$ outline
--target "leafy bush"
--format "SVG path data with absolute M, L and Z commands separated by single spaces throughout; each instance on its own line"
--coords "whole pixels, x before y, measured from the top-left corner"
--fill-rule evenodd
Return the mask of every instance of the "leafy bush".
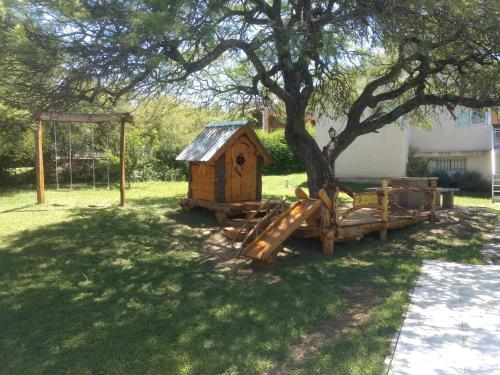
M 10 186 L 31 185 L 35 183 L 35 168 L 31 167 L 32 168 L 27 167 L 23 168 L 12 168 L 0 169 L 0 186 Z
M 479 172 L 471 171 L 458 172 L 452 175 L 443 170 L 437 170 L 429 171 L 428 167 L 430 159 L 416 157 L 417 149 L 412 147 L 410 147 L 408 155 L 407 172 L 407 177 L 418 177 L 427 176 L 438 177 L 438 186 L 445 188 L 458 188 L 464 191 L 477 192 L 482 192 L 489 191 L 490 185 Z
M 187 163 L 178 162 L 174 159 L 179 154 L 183 147 L 177 146 L 173 146 L 168 143 L 162 142 L 158 132 L 154 130 L 135 129 L 127 135 L 128 148 L 127 155 L 127 171 L 128 177 L 132 182 L 137 181 L 160 180 L 164 181 L 183 180 L 187 179 L 188 173 L 188 167 Z
M 466 191 L 475 192 L 485 192 L 491 189 L 490 183 L 478 172 L 474 171 L 466 171 L 454 174 L 453 179 L 456 186 L 462 190 Z
M 410 146 L 408 153 L 408 158 L 406 174 L 409 177 L 417 177 L 426 176 L 428 173 L 428 168 L 429 160 L 415 156 L 418 150 L 415 148 Z
M 453 179 L 447 172 L 438 170 L 436 171 L 432 171 L 429 175 L 429 176 L 434 177 L 438 177 L 438 186 L 441 187 L 445 188 L 456 187 L 455 181 Z
M 263 174 L 287 174 L 291 173 L 302 172 L 305 170 L 303 165 L 290 149 L 286 142 L 283 128 L 267 133 L 259 129 L 256 132 L 258 136 L 272 160 L 271 164 L 263 167 Z
M 156 150 L 154 159 L 156 172 L 159 180 L 168 181 L 174 181 L 187 180 L 189 168 L 189 163 L 176 161 L 177 155 L 182 151 L 183 147 L 176 146 L 178 147 L 171 148 L 167 145 L 161 145 L 163 146 Z
M 170 97 L 161 97 L 153 101 L 142 103 L 134 112 L 134 123 L 132 129 L 127 134 L 127 157 L 128 169 L 132 181 L 137 180 L 162 180 L 166 181 L 177 180 L 186 180 L 188 175 L 188 163 L 175 161 L 176 157 L 196 136 L 204 127 L 210 121 L 220 120 L 222 114 L 216 109 L 205 108 L 201 109 L 177 103 Z
M 472 192 L 485 192 L 489 191 L 491 187 L 489 182 L 478 172 L 474 171 L 470 171 L 458 172 L 450 176 L 444 171 L 434 171 L 429 174 L 434 177 L 438 177 L 438 186 L 446 188 L 459 188 L 460 190 Z

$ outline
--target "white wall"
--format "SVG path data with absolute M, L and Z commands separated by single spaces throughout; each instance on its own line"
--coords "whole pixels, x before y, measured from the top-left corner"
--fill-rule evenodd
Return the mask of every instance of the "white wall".
M 491 153 L 492 143 L 492 128 L 491 119 L 487 125 L 460 126 L 447 110 L 441 110 L 432 115 L 431 119 L 434 125 L 431 129 L 425 129 L 407 124 L 403 130 L 398 125 L 390 125 L 380 129 L 379 133 L 371 133 L 357 138 L 338 158 L 336 164 L 336 176 L 342 178 L 363 178 L 402 177 L 406 176 L 406 167 L 408 156 L 409 145 L 416 148 L 421 153 L 443 153 L 438 157 L 458 157 L 457 153 L 464 152 L 476 151 L 476 155 L 463 155 L 467 160 L 467 170 L 479 171 L 487 179 L 491 179 L 492 167 Z M 345 124 L 341 121 L 335 121 L 319 116 L 316 129 L 316 140 L 321 148 L 329 142 L 328 130 L 332 125 L 340 132 Z M 500 171 L 500 154 L 497 163 L 497 171 Z
M 475 125 L 467 126 L 459 125 L 448 111 L 442 110 L 431 117 L 434 124 L 433 129 L 424 129 L 416 127 L 412 127 L 410 134 L 410 144 L 420 152 L 448 152 L 452 153 L 454 152 L 481 151 L 484 153 L 477 155 L 466 155 L 467 163 L 467 170 L 480 172 L 487 180 L 491 179 L 492 169 L 491 151 L 492 147 L 492 127 L 490 117 L 487 125 Z M 443 159 L 448 156 L 442 155 Z
M 476 156 L 471 156 L 467 157 L 467 170 L 472 171 L 476 171 L 482 174 L 485 179 L 491 180 L 492 172 L 492 168 L 491 151 L 482 155 Z
M 460 126 L 447 111 L 441 111 L 432 116 L 432 120 L 434 124 L 433 129 L 424 129 L 416 127 L 411 127 L 410 138 L 410 144 L 422 152 L 473 151 L 484 151 L 491 150 L 492 134 L 492 128 L 491 124 L 485 125 Z
M 395 125 L 391 125 L 383 128 L 377 133 L 372 133 L 358 137 L 338 158 L 336 164 L 336 176 L 340 178 L 369 178 L 392 177 L 404 177 L 406 174 L 406 166 L 408 154 L 409 129 L 402 129 Z M 332 126 L 340 131 L 343 128 L 341 122 L 334 122 L 330 119 L 323 118 L 319 118 L 316 127 L 316 140 L 321 148 L 329 142 L 330 138 L 328 134 L 328 129 Z

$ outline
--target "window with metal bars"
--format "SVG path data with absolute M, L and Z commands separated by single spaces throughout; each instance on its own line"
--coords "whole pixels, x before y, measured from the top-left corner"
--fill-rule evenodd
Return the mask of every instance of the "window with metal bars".
M 437 159 L 431 161 L 429 166 L 431 170 L 436 171 L 440 171 L 445 172 L 451 175 L 457 172 L 461 172 L 466 170 L 467 166 L 467 158 L 441 158 Z

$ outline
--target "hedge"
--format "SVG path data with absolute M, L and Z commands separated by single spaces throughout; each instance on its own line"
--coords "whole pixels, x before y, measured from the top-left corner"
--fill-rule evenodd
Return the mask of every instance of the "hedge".
M 263 167 L 263 174 L 268 175 L 285 174 L 302 172 L 306 171 L 303 165 L 293 153 L 290 149 L 286 142 L 283 128 L 269 133 L 264 132 L 259 128 L 256 132 L 258 136 L 272 160 L 272 163 Z
M 430 171 L 427 175 L 434 177 L 438 177 L 438 186 L 445 188 L 451 187 L 452 188 L 458 188 L 463 191 L 472 192 L 487 192 L 491 191 L 491 186 L 490 182 L 485 179 L 479 172 L 475 171 L 466 171 L 458 172 L 453 174 L 449 174 L 444 171 Z

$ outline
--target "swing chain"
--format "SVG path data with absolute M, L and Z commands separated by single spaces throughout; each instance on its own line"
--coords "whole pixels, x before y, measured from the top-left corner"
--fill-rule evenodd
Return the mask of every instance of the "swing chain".
M 56 125 L 53 121 L 52 124 L 54 140 L 54 144 L 55 164 L 55 174 L 56 186 L 56 190 L 59 190 L 60 186 L 59 185 L 58 171 L 59 173 L 58 166 L 58 155 L 57 138 L 57 134 Z
M 95 126 L 91 127 L 91 138 L 92 156 L 92 171 L 93 185 L 93 189 L 96 189 L 95 169 L 95 151 L 94 132 L 94 127 Z
M 72 156 L 72 123 L 69 123 L 69 161 L 70 181 L 70 190 L 73 190 L 73 175 Z

